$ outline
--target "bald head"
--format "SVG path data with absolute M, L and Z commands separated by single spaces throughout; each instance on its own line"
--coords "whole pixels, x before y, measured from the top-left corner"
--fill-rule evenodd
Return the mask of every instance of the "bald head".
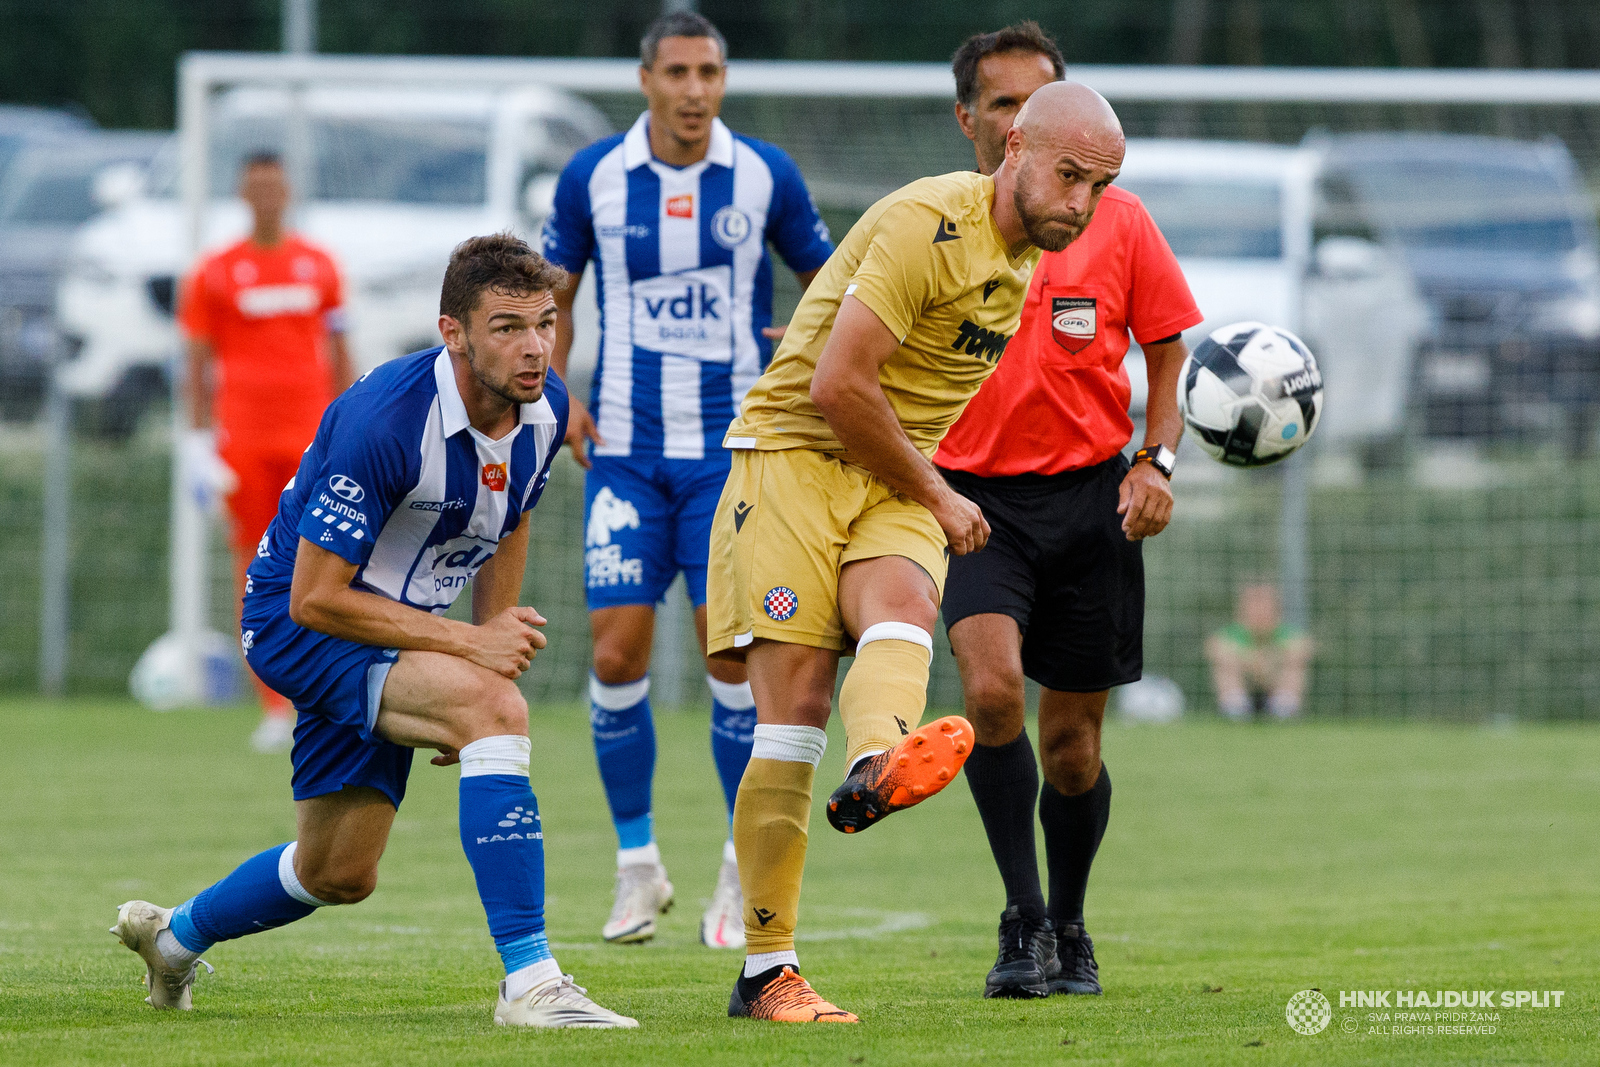
M 1124 142 L 1121 124 L 1110 104 L 1097 92 L 1085 85 L 1070 81 L 1057 81 L 1042 86 L 1033 93 L 1019 111 L 1013 124 L 1028 139 L 1043 138 L 1063 143 L 1074 141 L 1087 141 L 1110 149 L 1114 144 L 1119 154 Z
M 1089 223 L 1102 193 L 1120 171 L 1125 150 L 1125 137 L 1115 112 L 1101 95 L 1081 83 L 1062 81 L 1041 86 L 1028 99 L 1016 117 L 1006 142 L 1006 166 L 1014 171 L 1016 208 L 1032 243 L 1048 251 L 1059 251 L 1078 237 Z

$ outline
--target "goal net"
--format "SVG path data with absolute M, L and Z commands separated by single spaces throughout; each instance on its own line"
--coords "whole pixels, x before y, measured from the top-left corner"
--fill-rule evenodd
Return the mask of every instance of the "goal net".
M 1600 715 L 1600 572 L 1589 563 L 1600 539 L 1600 463 L 1595 460 L 1595 409 L 1600 400 L 1600 252 L 1591 191 L 1600 180 L 1600 75 L 1582 73 L 1080 67 L 1069 71 L 1110 98 L 1131 139 L 1125 183 L 1145 198 L 1184 264 L 1210 325 L 1260 316 L 1304 333 L 1328 379 L 1328 423 L 1301 455 L 1275 469 L 1225 470 L 1190 446 L 1180 452 L 1173 525 L 1147 544 L 1146 673 L 1173 679 L 1194 711 L 1214 708 L 1204 653 L 1207 636 L 1229 622 L 1240 586 L 1262 580 L 1278 585 L 1289 619 L 1307 629 L 1316 646 L 1305 707 L 1316 714 L 1474 718 Z M 943 65 L 732 62 L 723 117 L 734 130 L 777 143 L 796 159 L 837 239 L 876 198 L 919 176 L 972 167 L 972 150 L 952 118 L 953 82 Z M 184 197 L 195 240 L 208 193 L 205 176 L 216 101 L 232 87 L 424 86 L 505 90 L 536 85 L 570 94 L 623 130 L 642 109 L 633 62 L 190 55 L 183 65 Z M 578 700 L 587 674 L 581 471 L 562 459 L 537 517 L 526 595 L 550 620 L 550 646 L 523 681 L 533 700 Z M 226 630 L 227 570 L 207 547 L 204 518 L 173 494 L 174 631 Z M 664 705 L 707 700 L 686 607 L 676 598 L 664 614 L 654 669 Z M 960 685 L 943 639 L 938 640 L 930 705 L 958 707 Z M 779 317 L 799 298 L 791 275 L 776 270 Z M 1142 373 L 1136 349 L 1130 360 L 1138 408 Z M 586 396 L 588 367 L 578 365 L 573 387 Z

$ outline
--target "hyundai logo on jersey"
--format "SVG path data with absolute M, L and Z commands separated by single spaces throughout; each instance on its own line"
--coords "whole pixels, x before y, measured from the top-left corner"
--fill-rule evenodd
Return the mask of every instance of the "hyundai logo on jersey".
M 358 503 L 362 501 L 365 495 L 363 488 L 353 480 L 344 475 L 335 475 L 329 482 L 331 490 L 340 497 L 353 503 Z

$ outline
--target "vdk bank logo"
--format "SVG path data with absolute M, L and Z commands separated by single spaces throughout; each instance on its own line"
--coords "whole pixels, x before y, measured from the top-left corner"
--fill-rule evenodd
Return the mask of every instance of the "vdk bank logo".
M 1324 995 L 1317 989 L 1308 989 L 1297 992 L 1288 999 L 1285 1012 L 1286 1020 L 1292 1029 L 1303 1035 L 1310 1036 L 1320 1033 L 1329 1025 L 1332 1015 L 1331 1005 Z

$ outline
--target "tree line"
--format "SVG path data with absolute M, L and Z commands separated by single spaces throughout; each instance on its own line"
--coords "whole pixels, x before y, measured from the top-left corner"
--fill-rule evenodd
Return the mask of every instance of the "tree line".
M 1071 3 L 1010 0 L 921 0 L 915 5 L 879 0 L 702 0 L 698 7 L 724 30 L 734 58 L 765 58 L 944 61 L 966 35 L 1032 17 L 1058 38 L 1069 63 L 1170 63 L 1231 65 L 1600 68 L 1600 4 L 1592 0 L 1075 0 Z M 0 101 L 81 108 L 107 127 L 171 128 L 175 113 L 175 63 L 185 50 L 275 50 L 280 47 L 280 0 L 54 0 L 0 0 Z M 319 0 L 319 50 L 340 53 L 475 55 L 633 56 L 644 27 L 661 9 L 660 0 L 586 0 L 581 4 L 553 5 L 517 0 Z

